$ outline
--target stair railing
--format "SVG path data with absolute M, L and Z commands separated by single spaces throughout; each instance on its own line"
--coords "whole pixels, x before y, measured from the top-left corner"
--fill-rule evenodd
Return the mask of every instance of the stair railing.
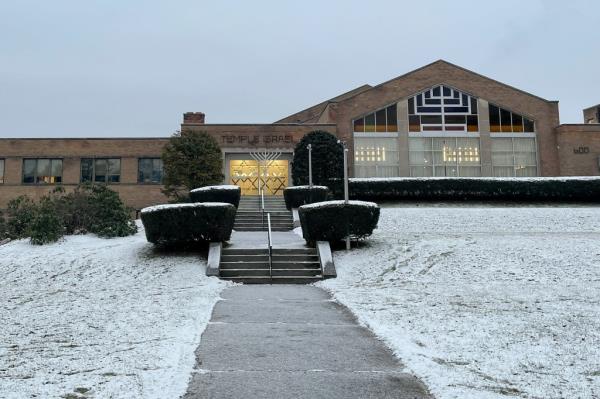
M 261 213 L 261 223 L 263 230 L 265 226 L 264 214 L 265 214 L 264 190 L 264 188 L 261 192 L 261 199 L 260 203 Z
M 267 217 L 268 227 L 267 231 L 268 233 L 268 245 L 269 265 L 269 273 L 271 280 L 273 276 L 272 271 L 273 268 L 272 261 L 273 252 L 272 245 L 271 222 L 270 213 L 267 213 Z

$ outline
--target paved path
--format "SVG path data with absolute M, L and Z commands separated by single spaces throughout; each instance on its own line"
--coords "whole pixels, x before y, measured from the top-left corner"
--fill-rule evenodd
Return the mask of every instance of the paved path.
M 228 243 L 228 248 L 266 248 L 268 240 L 267 232 L 242 232 L 234 231 Z M 292 231 L 287 231 L 283 232 L 272 232 L 272 242 L 274 248 L 306 248 L 307 246 L 304 239 Z
M 358 325 L 348 310 L 332 301 L 326 292 L 313 286 L 293 285 L 244 285 L 230 288 L 222 292 L 223 299 L 216 304 L 211 321 L 202 336 L 201 344 L 196 352 L 198 362 L 184 399 L 209 398 L 308 398 L 312 399 L 325 398 L 431 398 L 422 384 L 413 376 L 403 372 L 403 367 L 386 347 L 368 330 Z

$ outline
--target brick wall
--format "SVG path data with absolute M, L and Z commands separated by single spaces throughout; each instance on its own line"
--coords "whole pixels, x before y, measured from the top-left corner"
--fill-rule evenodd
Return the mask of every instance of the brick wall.
M 557 128 L 558 151 L 560 160 L 560 175 L 569 176 L 581 176 L 600 175 L 600 170 L 598 160 L 600 156 L 600 125 L 580 124 L 567 124 Z
M 548 101 L 503 84 L 443 61 L 439 61 L 422 68 L 384 83 L 350 98 L 338 103 L 335 109 L 338 136 L 352 143 L 352 135 L 353 131 L 352 120 L 374 110 L 405 99 L 423 90 L 439 84 L 445 84 L 504 108 L 523 114 L 536 122 L 541 176 L 557 176 L 560 172 L 555 129 L 559 124 L 558 102 Z

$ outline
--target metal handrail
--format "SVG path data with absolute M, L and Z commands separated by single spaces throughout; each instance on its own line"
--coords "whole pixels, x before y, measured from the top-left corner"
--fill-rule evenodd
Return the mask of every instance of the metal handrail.
M 265 209 L 264 194 L 264 190 L 265 189 L 261 190 L 261 200 L 259 205 L 261 209 L 261 223 L 263 229 L 265 227 L 264 218 Z
M 268 228 L 267 233 L 268 231 L 268 244 L 269 264 L 269 269 L 270 275 L 271 281 L 273 276 L 272 273 L 272 267 L 273 269 L 272 260 L 272 241 L 271 226 L 271 222 L 270 213 L 267 213 Z

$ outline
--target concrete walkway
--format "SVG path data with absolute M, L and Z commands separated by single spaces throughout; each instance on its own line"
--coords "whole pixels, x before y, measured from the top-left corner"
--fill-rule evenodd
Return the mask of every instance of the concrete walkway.
M 229 288 L 222 293 L 223 299 L 216 304 L 211 321 L 202 336 L 201 343 L 196 352 L 197 365 L 184 398 L 308 398 L 312 399 L 325 398 L 431 398 L 426 389 L 415 377 L 404 372 L 402 366 L 385 346 L 368 330 L 360 326 L 346 308 L 335 303 L 326 292 L 313 286 L 293 285 L 245 285 Z

